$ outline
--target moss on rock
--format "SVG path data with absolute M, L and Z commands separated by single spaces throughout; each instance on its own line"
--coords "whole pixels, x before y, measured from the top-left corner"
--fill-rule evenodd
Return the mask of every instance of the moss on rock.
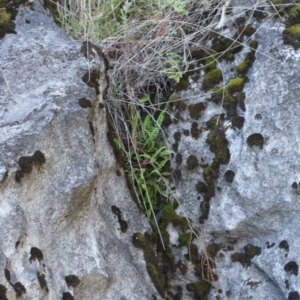
M 199 162 L 196 156 L 192 155 L 190 155 L 187 160 L 187 169 L 190 170 L 194 170 L 195 168 L 199 167 Z
M 211 284 L 206 281 L 202 280 L 202 281 L 195 283 L 190 283 L 186 285 L 186 287 L 189 292 L 193 292 L 196 299 L 203 299 L 203 297 L 208 295 L 210 291 L 211 287 Z
M 202 83 L 202 89 L 206 91 L 212 88 L 217 84 L 221 82 L 223 79 L 223 75 L 221 70 L 217 68 L 210 70 L 205 76 Z

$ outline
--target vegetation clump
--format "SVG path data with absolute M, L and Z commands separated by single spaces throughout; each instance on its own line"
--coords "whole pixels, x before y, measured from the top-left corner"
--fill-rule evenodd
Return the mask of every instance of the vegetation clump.
M 211 284 L 206 281 L 202 280 L 202 281 L 195 283 L 190 283 L 186 285 L 186 287 L 189 292 L 193 292 L 195 297 L 197 297 L 197 299 L 203 299 L 203 297 L 208 295 L 210 291 L 211 287 Z
M 188 106 L 188 108 L 191 118 L 197 120 L 201 117 L 202 114 L 205 109 L 206 108 L 204 103 L 203 102 L 199 102 L 201 103 L 192 104 Z
M 189 170 L 193 170 L 197 168 L 198 166 L 199 168 L 199 162 L 196 156 L 192 155 L 190 155 L 187 159 L 187 169 Z
M 223 75 L 221 70 L 217 68 L 210 70 L 205 76 L 202 83 L 202 89 L 206 91 L 212 88 L 217 84 L 221 82 L 223 79 Z

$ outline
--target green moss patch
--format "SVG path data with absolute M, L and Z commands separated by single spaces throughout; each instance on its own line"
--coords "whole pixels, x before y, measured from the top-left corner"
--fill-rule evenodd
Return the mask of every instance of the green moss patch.
M 212 88 L 217 84 L 221 82 L 223 79 L 222 71 L 219 69 L 215 68 L 215 69 L 210 70 L 205 76 L 202 83 L 202 89 L 206 91 Z
M 186 285 L 186 288 L 189 292 L 193 292 L 196 299 L 204 299 L 203 297 L 208 295 L 210 291 L 211 287 L 211 284 L 206 281 L 202 280 L 202 281 L 195 283 L 190 283 Z
M 282 34 L 283 34 L 283 39 L 284 43 L 290 45 L 296 50 L 300 48 L 300 24 L 297 24 L 295 25 L 285 29 Z

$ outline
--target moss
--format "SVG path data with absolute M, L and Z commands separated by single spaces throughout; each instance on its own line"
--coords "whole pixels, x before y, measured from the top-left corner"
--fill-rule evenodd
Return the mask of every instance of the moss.
M 190 155 L 187 160 L 187 169 L 189 170 L 193 170 L 199 167 L 199 162 L 196 156 L 192 155 Z
M 215 168 L 211 165 L 210 165 L 203 170 L 203 175 L 206 182 L 208 183 L 212 181 L 215 181 L 218 177 L 219 172 L 219 168 Z
M 175 226 L 181 223 L 181 218 L 176 214 L 174 209 L 172 205 L 170 204 L 168 204 L 163 207 L 162 212 L 161 218 L 163 227 L 164 228 L 170 223 L 172 222 Z
M 293 6 L 288 8 L 288 14 L 289 16 L 287 21 L 287 25 L 290 26 L 294 25 L 298 23 L 300 23 L 300 7 L 297 5 Z
M 198 120 L 201 116 L 206 107 L 204 103 L 202 102 L 199 103 L 190 105 L 189 104 L 188 108 L 191 118 L 194 119 Z
M 151 264 L 147 264 L 147 270 L 149 275 L 152 280 L 152 281 L 160 295 L 163 297 L 165 296 L 165 289 L 163 283 L 165 278 L 164 277 L 158 270 L 156 265 L 149 263 Z
M 193 292 L 195 297 L 198 297 L 195 299 L 203 299 L 203 297 L 208 295 L 210 291 L 211 287 L 211 284 L 206 281 L 202 280 L 202 281 L 195 283 L 190 283 L 186 285 L 186 289 L 190 292 Z M 202 298 L 199 298 L 200 297 Z
M 231 261 L 234 262 L 238 262 L 245 268 L 249 267 L 250 265 L 251 267 L 251 259 L 244 253 L 233 253 L 231 256 Z
M 198 193 L 206 193 L 208 190 L 206 184 L 203 182 L 198 182 L 196 185 L 196 189 Z
M 251 60 L 251 55 L 249 52 L 247 55 L 246 53 L 245 59 L 237 66 L 237 70 L 238 72 L 243 74 L 247 72 L 251 66 L 252 65 Z
M 140 249 L 144 249 L 146 244 L 145 242 L 145 238 L 143 234 L 141 233 L 134 233 L 132 237 L 132 242 L 133 246 Z
M 205 76 L 202 83 L 202 89 L 206 91 L 212 88 L 217 84 L 223 80 L 223 75 L 221 70 L 216 68 L 209 71 Z
M 290 27 L 283 30 L 283 40 L 285 44 L 288 44 L 292 46 L 296 50 L 300 48 L 300 24 L 296 24 L 296 25 Z
M 245 83 L 244 79 L 242 78 L 237 77 L 229 81 L 229 82 L 225 87 L 228 92 L 232 95 L 234 93 L 238 92 L 242 92 L 244 87 L 244 83 Z
M 258 46 L 258 42 L 255 40 L 253 40 L 251 41 L 249 46 L 251 50 L 255 52 Z
M 235 116 L 231 118 L 231 122 L 232 126 L 238 128 L 238 129 L 242 129 L 243 125 L 244 125 L 244 121 L 245 121 L 244 117 L 239 116 Z
M 177 101 L 180 100 L 180 96 L 176 93 L 174 93 L 169 97 L 168 101 L 171 102 Z
M 205 200 L 201 202 L 200 207 L 201 211 L 201 215 L 199 219 L 200 224 L 203 224 L 204 222 L 208 217 L 210 209 L 210 205 L 209 201 L 205 201 Z
M 190 232 L 188 233 L 184 233 L 179 235 L 178 241 L 180 246 L 189 246 L 191 243 L 194 237 L 192 233 Z
M 251 259 L 257 255 L 260 255 L 261 253 L 261 247 L 255 246 L 251 244 L 249 244 L 244 247 L 245 254 Z
M 256 31 L 256 29 L 249 25 L 248 25 L 244 27 L 240 27 L 239 30 L 240 34 L 243 34 L 249 37 L 253 35 Z
M 209 254 L 211 258 L 214 258 L 218 252 L 221 248 L 221 245 L 216 243 L 211 243 L 213 244 L 209 244 L 206 248 L 206 250 Z
M 187 80 L 183 78 L 175 85 L 175 89 L 178 93 L 178 91 L 187 90 L 189 86 L 189 84 Z
M 215 35 L 212 40 L 212 44 L 211 49 L 219 53 L 219 52 L 223 52 L 225 53 L 230 52 L 234 54 L 235 53 L 239 52 L 242 48 L 243 47 L 239 44 L 241 43 L 234 42 L 233 39 L 226 38 L 225 36 L 219 34 L 215 34 Z
M 212 56 L 207 57 L 205 60 L 205 69 L 207 72 L 211 70 L 216 69 L 216 59 L 215 57 L 211 55 Z

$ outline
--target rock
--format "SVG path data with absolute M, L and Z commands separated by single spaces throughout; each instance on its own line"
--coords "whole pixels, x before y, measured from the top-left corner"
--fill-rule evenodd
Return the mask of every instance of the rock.
M 81 45 L 75 42 L 60 29 L 46 13 L 41 5 L 35 2 L 32 9 L 25 7 L 20 8 L 15 20 L 15 34 L 6 34 L 0 43 L 0 194 L 1 209 L 0 214 L 0 299 L 15 299 L 16 295 L 22 295 L 23 299 L 102 299 L 151 299 L 153 295 L 160 299 L 148 275 L 142 252 L 133 247 L 131 240 L 134 232 L 146 232 L 150 226 L 131 198 L 124 176 L 116 176 L 118 166 L 107 137 L 106 109 L 99 109 L 99 104 L 103 104 L 103 94 L 106 87 L 103 58 L 100 67 L 92 60 L 88 61 L 80 51 Z M 89 69 L 98 70 L 100 86 L 91 88 L 81 79 Z M 114 205 L 120 209 L 119 221 L 110 208 Z M 85 102 L 77 99 L 90 99 Z M 90 123 L 94 131 L 93 137 Z
M 234 38 L 234 32 L 230 18 L 236 16 L 245 17 L 246 23 L 257 29 L 250 40 L 242 38 L 243 49 L 240 53 L 236 53 L 233 61 L 219 60 L 217 66 L 222 70 L 224 83 L 210 90 L 217 95 L 221 89 L 223 98 L 213 97 L 221 101 L 211 101 L 212 96 L 189 89 L 179 94 L 188 107 L 202 102 L 206 107 L 197 121 L 197 128 L 201 128 L 197 137 L 193 139 L 183 134 L 177 148 L 184 163 L 192 155 L 202 160 L 195 172 L 190 172 L 186 166 L 180 167 L 174 159 L 172 163 L 182 173 L 181 180 L 176 186 L 177 195 L 180 205 L 175 211 L 180 216 L 186 215 L 193 223 L 194 228 L 201 228 L 200 238 L 193 238 L 193 244 L 197 244 L 200 256 L 205 246 L 214 243 L 225 245 L 214 258 L 218 279 L 215 284 L 218 288 L 211 289 L 208 299 L 225 299 L 227 294 L 232 299 L 298 299 L 300 290 L 299 276 L 298 272 L 300 245 L 299 229 L 300 201 L 300 191 L 298 185 L 300 178 L 300 156 L 299 152 L 300 138 L 299 132 L 300 108 L 299 96 L 300 92 L 300 54 L 290 45 L 284 45 L 282 33 L 285 26 L 273 17 L 267 20 L 259 18 L 250 19 L 245 7 L 252 7 L 253 2 L 231 1 L 233 13 L 227 15 L 227 26 L 221 33 L 228 38 Z M 183 132 L 194 121 L 187 112 L 182 112 L 180 116 L 181 122 L 168 127 L 166 135 L 171 136 L 176 132 Z M 236 67 L 250 50 L 255 51 L 253 65 L 248 69 L 246 75 L 237 73 Z M 220 146 L 227 147 L 230 155 L 228 160 L 218 160 Z M 237 89 L 230 91 L 228 83 L 234 82 L 240 75 L 244 84 Z M 272 16 L 272 10 L 265 1 L 260 9 L 263 15 Z M 212 132 L 216 133 L 216 141 L 220 142 L 217 147 L 213 147 L 211 142 L 208 146 Z M 243 126 L 235 126 L 233 121 L 236 116 L 244 118 Z M 177 249 L 179 241 L 173 249 L 176 263 L 182 255 Z M 169 229 L 170 236 L 183 235 L 177 228 Z M 185 286 L 182 292 L 185 300 L 192 297 Z M 243 107 L 239 104 L 238 93 L 244 93 Z M 172 283 L 183 284 L 179 277 L 175 277 Z M 189 262 L 201 271 L 201 264 Z M 199 191 L 205 200 L 199 202 Z M 202 83 L 200 79 L 197 86 L 201 88 Z M 203 224 L 199 225 L 198 218 Z

